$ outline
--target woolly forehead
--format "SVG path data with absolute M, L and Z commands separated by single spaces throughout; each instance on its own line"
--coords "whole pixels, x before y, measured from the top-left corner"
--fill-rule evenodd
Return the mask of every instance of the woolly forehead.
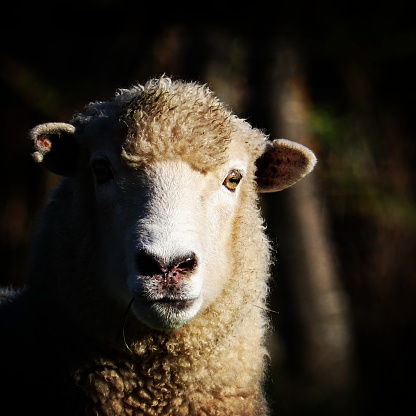
M 182 85 L 179 91 L 161 91 L 144 93 L 140 98 L 130 103 L 125 114 L 124 121 L 127 126 L 127 137 L 123 147 L 123 156 L 128 164 L 148 165 L 160 161 L 180 158 L 199 171 L 208 171 L 224 163 L 227 157 L 226 153 L 232 134 L 236 130 L 235 117 L 213 96 L 201 87 Z
M 90 150 L 99 147 L 103 144 L 121 146 L 121 155 L 125 163 L 133 167 L 146 167 L 159 161 L 180 159 L 190 164 L 193 168 L 202 172 L 212 170 L 225 163 L 232 148 L 238 150 L 239 154 L 246 153 L 246 159 L 253 161 L 262 153 L 267 139 L 265 135 L 235 115 L 205 86 L 192 83 L 170 82 L 160 82 L 142 86 L 138 85 L 129 89 L 120 89 L 112 100 L 104 102 L 92 102 L 86 107 L 84 112 L 76 114 L 72 121 L 79 135 L 88 140 L 82 140 Z

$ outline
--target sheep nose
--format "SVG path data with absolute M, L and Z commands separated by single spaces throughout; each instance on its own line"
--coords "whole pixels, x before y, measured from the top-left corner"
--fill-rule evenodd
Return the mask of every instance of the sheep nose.
M 172 283 L 177 284 L 187 274 L 192 272 L 197 267 L 197 259 L 195 253 L 191 252 L 171 260 L 167 263 L 156 256 L 143 249 L 138 252 L 136 257 L 137 265 L 142 274 L 148 276 L 153 276 L 162 277 Z

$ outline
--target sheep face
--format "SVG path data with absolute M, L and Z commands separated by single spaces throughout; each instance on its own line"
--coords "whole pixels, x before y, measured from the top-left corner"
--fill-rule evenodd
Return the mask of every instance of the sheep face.
M 132 308 L 138 318 L 149 326 L 161 329 L 180 327 L 194 317 L 200 309 L 205 309 L 219 294 L 231 274 L 232 260 L 230 253 L 232 229 L 237 210 L 243 178 L 247 168 L 240 159 L 223 165 L 220 169 L 210 172 L 202 173 L 193 169 L 184 161 L 170 161 L 158 163 L 142 173 L 142 185 L 145 192 L 139 194 L 127 186 L 126 193 L 132 197 L 127 205 L 133 209 L 127 215 L 134 219 L 126 234 L 127 238 L 126 251 L 129 266 L 128 281 L 129 294 L 135 298 Z
M 312 152 L 302 145 L 286 140 L 268 141 L 264 135 L 230 113 L 204 88 L 178 82 L 174 84 L 162 80 L 150 84 L 149 90 L 156 85 L 159 92 L 156 99 L 142 99 L 146 88 L 128 91 L 113 101 L 92 105 L 85 115 L 78 116 L 72 123 L 49 123 L 35 127 L 31 132 L 35 147 L 34 158 L 55 173 L 69 177 L 74 200 L 69 204 L 90 231 L 81 233 L 93 236 L 94 254 L 90 269 L 95 290 L 100 292 L 109 309 L 124 310 L 129 303 L 138 321 L 151 328 L 169 330 L 183 326 L 209 307 L 218 297 L 231 277 L 236 279 L 236 263 L 242 260 L 235 255 L 241 219 L 247 225 L 249 215 L 257 218 L 257 192 L 274 192 L 290 186 L 311 171 L 316 160 Z M 81 258 L 78 269 L 88 262 Z M 122 114 L 133 114 L 130 120 Z
M 249 157 L 240 149 L 238 158 L 233 156 L 235 145 L 231 144 L 227 151 L 227 161 L 214 169 L 202 172 L 195 169 L 181 159 L 156 162 L 146 166 L 137 166 L 117 160 L 110 161 L 110 155 L 105 156 L 105 149 L 96 150 L 90 162 L 95 184 L 96 218 L 100 232 L 100 244 L 101 283 L 117 296 L 114 301 L 126 303 L 133 298 L 132 310 L 139 320 L 150 327 L 158 329 L 172 329 L 182 326 L 211 304 L 225 285 L 233 267 L 232 245 L 233 225 L 247 180 Z

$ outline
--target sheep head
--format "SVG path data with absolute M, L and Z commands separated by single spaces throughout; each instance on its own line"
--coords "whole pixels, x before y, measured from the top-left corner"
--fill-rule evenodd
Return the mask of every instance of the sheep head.
M 80 220 L 85 228 L 91 227 L 99 237 L 94 243 L 95 263 L 89 270 L 89 278 L 98 281 L 104 298 L 121 309 L 133 299 L 132 309 L 139 322 L 149 327 L 164 330 L 182 327 L 208 309 L 225 289 L 243 261 L 244 253 L 239 253 L 238 229 L 245 226 L 248 234 L 262 234 L 261 222 L 248 216 L 257 214 L 256 203 L 257 193 L 279 191 L 294 184 L 313 169 L 316 159 L 312 151 L 300 144 L 284 139 L 269 141 L 264 134 L 230 112 L 205 86 L 162 78 L 120 92 L 111 101 L 91 103 L 83 113 L 78 114 L 68 123 L 50 123 L 37 126 L 31 131 L 35 160 L 44 164 L 47 169 L 64 177 L 72 192 L 70 208 L 74 210 L 73 216 L 89 213 L 89 218 Z M 267 259 L 267 245 L 261 243 L 254 249 Z M 75 219 L 72 228 L 75 235 L 77 225 Z

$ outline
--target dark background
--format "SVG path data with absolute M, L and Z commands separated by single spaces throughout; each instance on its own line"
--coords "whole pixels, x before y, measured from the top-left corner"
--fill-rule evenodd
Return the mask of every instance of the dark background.
M 27 269 L 28 247 L 37 216 L 45 200 L 47 190 L 56 184 L 56 178 L 31 160 L 28 129 L 46 121 L 66 121 L 89 101 L 110 99 L 116 90 L 161 74 L 207 83 L 236 113 L 275 138 L 288 135 L 312 148 L 319 159 L 317 168 L 305 181 L 282 193 L 261 197 L 271 239 L 278 245 L 270 305 L 274 329 L 270 340 L 271 364 L 268 394 L 276 416 L 320 415 L 415 414 L 416 333 L 416 214 L 415 195 L 416 157 L 414 109 L 416 35 L 414 13 L 408 2 L 278 2 L 272 7 L 264 5 L 167 4 L 106 0 L 85 0 L 45 6 L 15 2 L 2 15 L 0 62 L 1 122 L 1 165 L 2 189 L 0 207 L 1 284 L 23 285 Z M 340 332 L 326 331 L 328 320 L 332 318 Z

